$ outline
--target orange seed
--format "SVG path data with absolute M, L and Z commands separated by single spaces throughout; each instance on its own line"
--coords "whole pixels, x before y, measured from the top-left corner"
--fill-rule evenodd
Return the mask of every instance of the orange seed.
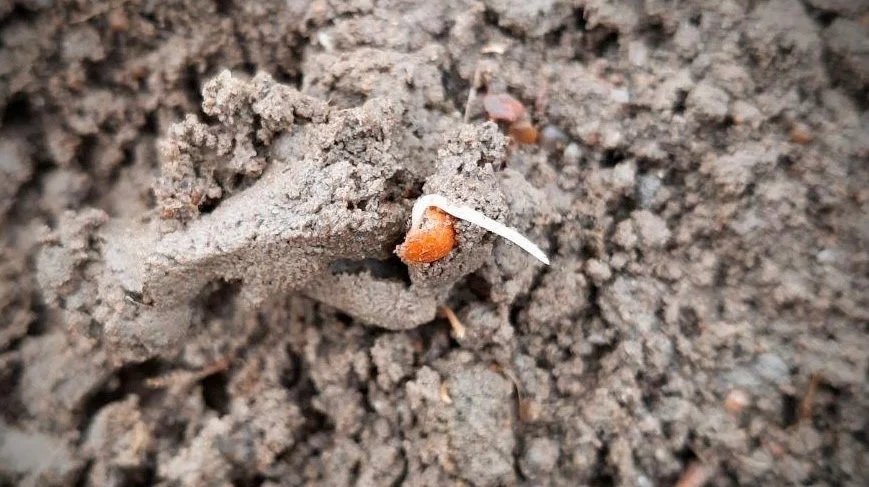
M 454 223 L 455 219 L 448 214 L 434 207 L 429 207 L 425 213 L 425 217 L 420 228 L 412 228 L 407 234 L 403 243 L 397 247 L 396 252 L 402 261 L 408 264 L 431 263 L 441 259 L 450 253 L 456 244 Z
M 790 138 L 792 142 L 803 145 L 810 143 L 814 139 L 813 135 L 810 131 L 807 126 L 800 124 L 796 124 L 792 129 L 790 134 Z
M 521 121 L 511 125 L 509 129 L 509 135 L 517 142 L 521 144 L 536 144 L 539 139 L 539 131 L 527 121 Z

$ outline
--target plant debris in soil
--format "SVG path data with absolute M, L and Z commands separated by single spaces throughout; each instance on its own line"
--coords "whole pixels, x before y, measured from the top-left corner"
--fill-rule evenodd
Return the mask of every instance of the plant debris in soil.
M 570 485 L 866 485 L 869 473 L 869 217 L 869 2 L 832 0 L 633 2 L 621 0 L 504 0 L 431 2 L 392 0 L 38 2 L 0 0 L 0 442 L 0 485 Z M 486 215 L 538 244 L 553 265 L 543 266 L 520 248 L 467 221 L 455 219 L 450 250 L 436 261 L 405 264 L 394 253 L 410 229 L 414 201 L 433 193 Z

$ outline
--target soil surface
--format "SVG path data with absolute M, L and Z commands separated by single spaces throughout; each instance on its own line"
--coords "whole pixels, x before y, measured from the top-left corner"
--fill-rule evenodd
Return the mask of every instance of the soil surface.
M 0 0 L 0 485 L 163 486 L 236 485 L 617 485 L 621 486 L 868 485 L 869 468 L 869 0 L 645 0 L 459 0 L 83 1 Z M 457 247 L 440 261 L 405 265 L 393 253 L 409 230 L 412 202 L 434 192 L 520 230 L 552 257 L 547 267 L 512 244 L 460 219 L 455 224 Z M 486 118 L 485 95 L 508 94 L 521 102 L 540 137 L 536 145 Z

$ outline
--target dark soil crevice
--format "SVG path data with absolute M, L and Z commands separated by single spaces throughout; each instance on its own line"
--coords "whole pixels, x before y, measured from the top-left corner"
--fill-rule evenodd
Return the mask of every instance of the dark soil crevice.
M 79 424 L 79 432 L 85 432 L 95 416 L 101 409 L 109 404 L 120 401 L 132 394 L 139 396 L 141 402 L 145 403 L 160 392 L 146 384 L 148 378 L 154 378 L 167 369 L 165 363 L 159 359 L 151 359 L 144 362 L 127 365 L 117 370 L 100 389 L 91 394 L 82 407 L 79 416 L 81 420 Z

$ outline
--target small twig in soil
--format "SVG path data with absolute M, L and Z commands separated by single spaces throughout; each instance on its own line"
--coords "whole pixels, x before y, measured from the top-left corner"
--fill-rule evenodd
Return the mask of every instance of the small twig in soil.
M 447 319 L 450 324 L 454 338 L 460 340 L 465 338 L 466 334 L 466 329 L 450 306 L 442 305 L 439 308 L 440 315 Z
M 173 371 L 161 376 L 147 379 L 145 384 L 149 387 L 157 389 L 179 387 L 183 389 L 200 380 L 213 374 L 226 371 L 233 360 L 233 356 L 230 355 L 210 365 L 198 370 L 189 370 Z
M 464 123 L 468 123 L 470 118 L 470 108 L 472 104 L 476 99 L 478 91 L 484 84 L 482 71 L 478 62 L 475 69 L 464 109 L 463 120 Z
M 508 378 L 512 383 L 516 392 L 518 413 L 520 421 L 527 422 L 533 422 L 539 417 L 540 411 L 540 407 L 537 402 L 529 398 L 524 397 L 523 389 L 517 377 L 509 370 L 499 364 L 491 364 L 494 371 Z
M 124 299 L 129 302 L 138 306 L 145 306 L 150 307 L 152 305 L 143 301 L 140 293 L 134 293 L 128 292 L 124 294 Z
M 484 46 L 480 49 L 480 54 L 503 55 L 507 51 L 508 47 L 505 43 L 491 43 Z
M 807 392 L 800 403 L 798 411 L 798 417 L 800 421 L 806 421 L 811 419 L 815 400 L 819 386 L 822 380 L 822 375 L 819 373 L 813 373 L 811 376 Z
M 692 462 L 675 485 L 675 487 L 702 487 L 711 477 L 713 473 L 713 469 L 710 467 L 699 462 Z

